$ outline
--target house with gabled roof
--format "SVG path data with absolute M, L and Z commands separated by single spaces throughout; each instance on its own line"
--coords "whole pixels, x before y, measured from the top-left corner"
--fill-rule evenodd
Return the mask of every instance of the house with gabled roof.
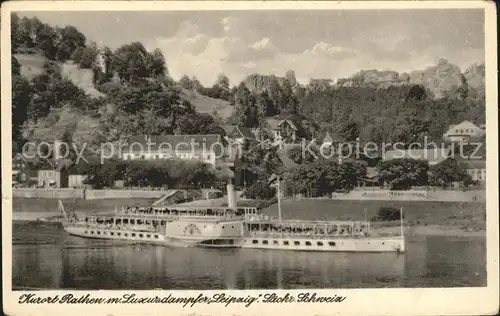
M 443 140 L 448 141 L 454 143 L 465 143 L 481 141 L 485 137 L 486 133 L 484 124 L 477 125 L 471 122 L 467 121 L 462 122 L 454 125 L 450 125 L 447 131 L 443 136 Z
M 475 181 L 482 182 L 486 182 L 486 162 L 483 158 L 483 160 L 468 159 L 463 159 L 459 160 L 459 165 L 470 175 L 472 180 Z
M 294 143 L 298 138 L 298 133 L 299 129 L 296 125 L 292 120 L 286 119 L 267 118 L 265 121 L 265 129 L 268 131 L 275 141 L 282 141 L 288 143 Z
M 193 160 L 197 160 L 201 162 L 215 166 L 217 158 L 221 158 L 225 151 L 225 146 L 220 136 L 216 134 L 209 134 L 205 135 L 141 135 L 133 136 L 128 139 L 127 145 L 122 147 L 121 159 L 126 160 L 151 160 L 170 159 Z
M 38 186 L 46 187 L 67 188 L 69 183 L 68 182 L 68 171 L 69 167 L 73 164 L 72 160 L 68 159 L 53 160 L 51 159 L 41 159 L 37 169 L 38 173 Z
M 256 130 L 251 129 L 251 128 L 235 126 L 233 125 L 229 125 L 224 127 L 225 132 L 226 130 L 226 135 L 227 139 L 231 141 L 231 143 L 236 144 L 242 144 L 246 142 L 255 141 L 256 141 L 256 134 L 257 134 Z
M 12 160 L 12 181 L 13 185 L 25 186 L 29 187 L 38 183 L 38 172 L 36 167 L 38 160 L 34 155 L 33 157 L 17 153 Z

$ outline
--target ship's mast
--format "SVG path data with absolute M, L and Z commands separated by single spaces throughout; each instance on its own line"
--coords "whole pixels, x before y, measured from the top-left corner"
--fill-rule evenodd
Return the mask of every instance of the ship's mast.
M 277 176 L 277 193 L 278 211 L 279 221 L 283 220 L 282 219 L 281 206 L 281 200 L 280 183 L 280 178 L 281 177 Z
M 401 207 L 400 210 L 400 230 L 401 238 L 404 238 L 404 234 L 403 219 L 403 207 Z

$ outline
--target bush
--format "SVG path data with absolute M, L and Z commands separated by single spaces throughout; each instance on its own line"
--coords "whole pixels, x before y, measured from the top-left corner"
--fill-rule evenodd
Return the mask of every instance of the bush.
M 256 182 L 250 186 L 245 190 L 245 194 L 246 198 L 253 199 L 259 199 L 266 200 L 271 199 L 276 196 L 276 193 L 275 188 L 271 187 L 265 182 Z
M 392 207 L 380 207 L 375 218 L 371 220 L 378 221 L 391 221 L 400 220 L 401 215 L 400 210 L 400 209 Z

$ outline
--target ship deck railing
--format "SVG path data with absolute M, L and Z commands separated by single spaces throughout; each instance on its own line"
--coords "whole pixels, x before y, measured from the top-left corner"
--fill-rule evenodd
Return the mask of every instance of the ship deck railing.
M 164 207 L 128 208 L 122 208 L 117 210 L 116 214 L 124 214 L 131 215 L 129 214 L 146 215 L 153 215 L 166 216 L 173 215 L 172 213 L 176 213 L 175 215 L 183 214 L 188 213 L 215 213 L 224 214 L 228 213 L 249 214 L 258 214 L 259 212 L 257 208 L 253 207 L 241 207 L 234 209 L 227 207 L 211 207 L 189 206 L 177 206 L 175 207 Z
M 283 226 L 287 226 L 308 225 L 312 225 L 322 227 L 325 225 L 339 225 L 343 226 L 356 225 L 370 225 L 370 221 L 366 221 L 362 220 L 358 221 L 337 220 L 337 221 L 313 220 L 293 220 L 289 219 L 285 220 L 281 220 L 274 217 L 265 216 L 254 220 L 247 222 L 253 224 L 270 224 Z
M 171 215 L 167 217 L 154 215 L 118 214 L 112 215 L 91 215 L 81 216 L 70 219 L 69 223 L 74 226 L 89 225 L 144 225 L 155 224 L 160 225 L 161 223 L 166 224 L 167 222 L 183 220 L 194 221 L 207 221 L 211 222 L 230 221 L 239 221 L 243 222 L 244 217 L 231 214 L 227 214 L 223 216 L 213 215 Z M 133 220 L 133 224 L 129 222 Z
M 360 238 L 367 237 L 370 235 L 366 232 L 346 233 L 330 233 L 332 234 L 325 233 L 297 232 L 269 232 L 251 231 L 246 233 L 248 237 L 267 238 L 301 238 L 314 239 L 337 238 L 341 237 L 344 238 Z

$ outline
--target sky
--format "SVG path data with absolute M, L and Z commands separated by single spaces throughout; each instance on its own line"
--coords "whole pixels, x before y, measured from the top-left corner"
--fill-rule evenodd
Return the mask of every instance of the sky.
M 177 80 L 185 74 L 191 77 L 195 76 L 203 85 L 210 86 L 214 83 L 219 73 L 224 73 L 235 86 L 248 75 L 254 73 L 284 76 L 287 70 L 294 70 L 298 81 L 306 83 L 312 78 L 328 78 L 334 80 L 350 76 L 361 70 L 375 69 L 409 72 L 435 65 L 441 57 L 465 70 L 471 64 L 484 62 L 484 14 L 482 9 L 435 9 L 387 10 L 244 11 L 216 11 L 84 12 L 45 11 L 41 12 L 21 12 L 21 16 L 37 17 L 43 22 L 55 26 L 74 25 L 85 35 L 88 41 L 94 41 L 100 46 L 106 46 L 115 49 L 124 44 L 140 40 L 149 51 L 159 47 L 165 56 L 170 75 Z

